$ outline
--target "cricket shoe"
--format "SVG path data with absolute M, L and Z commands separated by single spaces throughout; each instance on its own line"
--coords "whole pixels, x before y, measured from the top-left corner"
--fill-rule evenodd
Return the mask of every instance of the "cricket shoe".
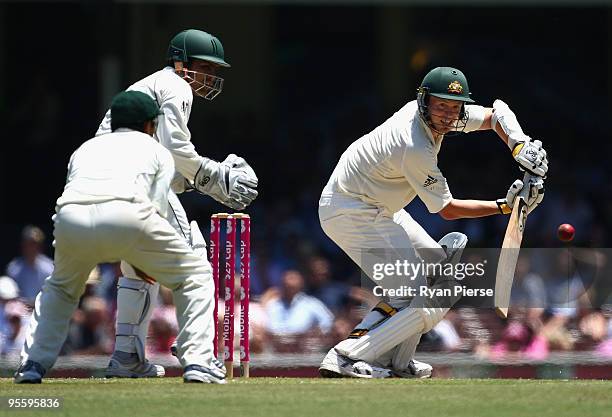
M 412 359 L 409 363 L 408 368 L 401 370 L 393 370 L 393 373 L 397 376 L 401 378 L 413 378 L 418 379 L 431 378 L 433 369 L 432 366 L 426 363 Z
M 118 351 L 115 351 L 112 356 L 108 365 L 105 371 L 105 378 L 151 378 L 162 377 L 165 375 L 165 371 L 164 367 L 150 363 L 148 360 L 140 361 L 137 354 Z
M 186 383 L 209 383 L 226 384 L 227 382 L 225 379 L 225 374 L 220 371 L 217 367 L 213 367 L 209 368 L 198 365 L 193 364 L 185 367 L 183 375 L 183 381 Z
M 389 369 L 373 365 L 363 361 L 353 360 L 340 354 L 333 347 L 327 354 L 320 365 L 319 372 L 320 376 L 324 378 L 338 378 L 347 377 L 373 379 L 384 378 L 390 378 L 394 376 L 393 372 Z
M 14 376 L 14 383 L 19 384 L 40 384 L 45 373 L 45 369 L 37 362 L 29 360 L 22 364 L 16 372 Z
M 211 360 L 212 364 L 216 367 L 223 373 L 224 377 L 227 375 L 227 371 L 225 366 L 223 362 L 219 360 L 216 357 Z M 178 358 L 177 347 L 176 342 L 175 342 L 171 345 L 170 350 L 172 355 Z

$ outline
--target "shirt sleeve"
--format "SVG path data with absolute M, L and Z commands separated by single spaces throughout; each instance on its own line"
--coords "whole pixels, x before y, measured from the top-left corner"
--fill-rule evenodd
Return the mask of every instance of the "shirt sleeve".
M 175 171 L 173 158 L 169 151 L 156 144 L 157 152 L 157 159 L 158 169 L 151 190 L 151 201 L 158 212 L 161 216 L 166 217 L 168 208 L 168 195 L 171 182 L 174 176 Z
M 186 89 L 181 86 L 174 86 L 174 88 L 166 90 L 161 98 L 161 110 L 164 116 L 160 116 L 159 125 L 156 134 L 161 144 L 170 151 L 174 159 L 176 170 L 186 178 L 192 182 L 202 163 L 202 158 L 197 152 L 191 140 L 190 132 L 187 126 L 193 96 L 187 91 L 179 91 Z
M 443 209 L 452 199 L 452 196 L 445 178 L 437 165 L 437 159 L 431 149 L 419 150 L 412 148 L 407 148 L 404 153 L 401 170 L 405 178 L 412 187 L 431 213 L 436 213 Z
M 483 106 L 475 105 L 466 105 L 465 109 L 468 115 L 468 119 L 464 132 L 469 133 L 477 130 L 481 127 L 483 123 L 485 118 L 486 110 Z

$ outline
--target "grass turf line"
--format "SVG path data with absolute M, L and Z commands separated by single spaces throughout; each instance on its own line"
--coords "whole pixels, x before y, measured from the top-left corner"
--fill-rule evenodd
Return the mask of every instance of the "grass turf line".
M 609 416 L 612 409 L 612 381 L 570 380 L 542 380 L 448 379 L 414 380 L 398 379 L 384 380 L 265 378 L 237 379 L 225 385 L 183 384 L 181 378 L 143 379 L 45 379 L 42 385 L 14 385 L 11 379 L 0 379 L 0 397 L 63 396 L 62 410 L 11 411 L 0 408 L 0 415 L 31 416 L 51 415 L 55 416 L 120 417 L 219 416 L 221 412 L 229 416 L 269 417 L 282 416 L 373 416 L 391 413 L 403 416 L 434 417 L 507 417 Z

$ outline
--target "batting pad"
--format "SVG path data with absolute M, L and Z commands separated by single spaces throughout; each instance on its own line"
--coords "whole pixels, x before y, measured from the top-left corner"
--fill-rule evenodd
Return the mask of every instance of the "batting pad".
M 159 283 L 152 285 L 139 279 L 136 280 L 124 277 L 120 277 L 118 282 L 117 305 L 116 341 L 115 350 L 125 352 L 138 354 L 140 361 L 144 361 L 145 357 L 145 348 L 144 346 L 153 309 L 151 300 L 156 300 L 159 290 Z

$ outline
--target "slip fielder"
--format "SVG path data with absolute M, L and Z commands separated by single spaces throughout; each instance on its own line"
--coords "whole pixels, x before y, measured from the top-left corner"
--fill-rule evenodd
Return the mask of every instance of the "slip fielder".
M 84 291 L 90 271 L 99 263 L 125 260 L 146 276 L 152 276 L 173 291 L 179 328 L 178 338 L 184 382 L 225 383 L 225 375 L 212 364 L 212 347 L 207 332 L 211 322 L 213 284 L 210 265 L 179 235 L 166 219 L 170 184 L 175 172 L 171 153 L 152 138 L 160 112 L 158 105 L 146 94 L 134 91 L 119 93 L 111 104 L 111 133 L 89 139 L 71 155 L 65 188 L 57 202 L 54 220 L 55 269 L 37 296 L 28 334 L 21 355 L 21 365 L 15 375 L 15 383 L 39 383 L 55 362 L 68 333 L 70 319 Z
M 341 157 L 322 193 L 319 204 L 319 217 L 324 232 L 371 278 L 367 257 L 368 251 L 385 250 L 395 259 L 407 260 L 412 263 L 458 262 L 468 237 L 459 232 L 450 233 L 437 242 L 403 209 L 416 197 L 420 198 L 431 213 L 438 213 L 445 219 L 474 218 L 498 214 L 509 214 L 516 196 L 525 184 L 520 180 L 515 180 L 504 198 L 494 201 L 456 199 L 452 196 L 445 178 L 437 165 L 437 156 L 445 136 L 452 133 L 492 129 L 507 144 L 520 168 L 537 176 L 531 183 L 528 201 L 529 210 L 533 210 L 543 199 L 543 180 L 548 168 L 546 154 L 540 142 L 524 134 L 514 114 L 504 102 L 496 100 L 491 108 L 473 105 L 466 77 L 456 68 L 440 67 L 432 70 L 425 76 L 417 93 L 417 99 L 408 103 L 382 124 L 350 145 Z M 328 352 L 320 367 L 322 377 L 342 377 L 383 378 L 392 376 L 426 377 L 431 376 L 432 366 L 414 360 L 414 353 L 422 334 L 430 330 L 444 317 L 450 306 L 421 300 L 397 297 L 378 304 L 347 337 Z M 422 274 L 416 277 L 415 285 L 427 285 L 427 277 Z
M 212 197 L 223 204 L 236 210 L 242 210 L 256 198 L 258 180 L 253 170 L 243 158 L 231 154 L 221 163 L 199 155 L 191 141 L 191 135 L 187 125 L 190 115 L 194 94 L 209 100 L 214 99 L 222 90 L 224 80 L 216 75 L 220 69 L 231 67 L 226 61 L 222 44 L 215 36 L 199 30 L 189 29 L 178 33 L 170 42 L 167 54 L 167 66 L 130 86 L 128 90 L 141 91 L 156 101 L 163 113 L 154 136 L 173 156 L 177 172 L 172 182 L 172 191 L 168 194 L 169 202 L 168 220 L 189 245 L 208 263 L 206 256 L 206 244 L 196 221 L 189 223 L 187 216 L 176 194 L 193 190 Z M 116 337 L 115 349 L 106 371 L 106 377 L 152 377 L 163 376 L 165 372 L 163 366 L 151 364 L 145 357 L 145 343 L 152 312 L 159 288 L 158 284 L 142 281 L 126 262 L 122 262 L 121 267 L 123 275 L 118 282 Z M 97 132 L 97 136 L 110 132 L 111 117 L 108 111 Z M 203 330 L 212 347 L 213 333 L 213 319 Z M 223 363 L 214 358 L 212 363 L 225 373 Z M 183 349 L 177 344 L 176 351 L 179 358 Z M 205 313 L 212 317 L 212 311 Z M 212 291 L 209 296 L 214 297 Z

